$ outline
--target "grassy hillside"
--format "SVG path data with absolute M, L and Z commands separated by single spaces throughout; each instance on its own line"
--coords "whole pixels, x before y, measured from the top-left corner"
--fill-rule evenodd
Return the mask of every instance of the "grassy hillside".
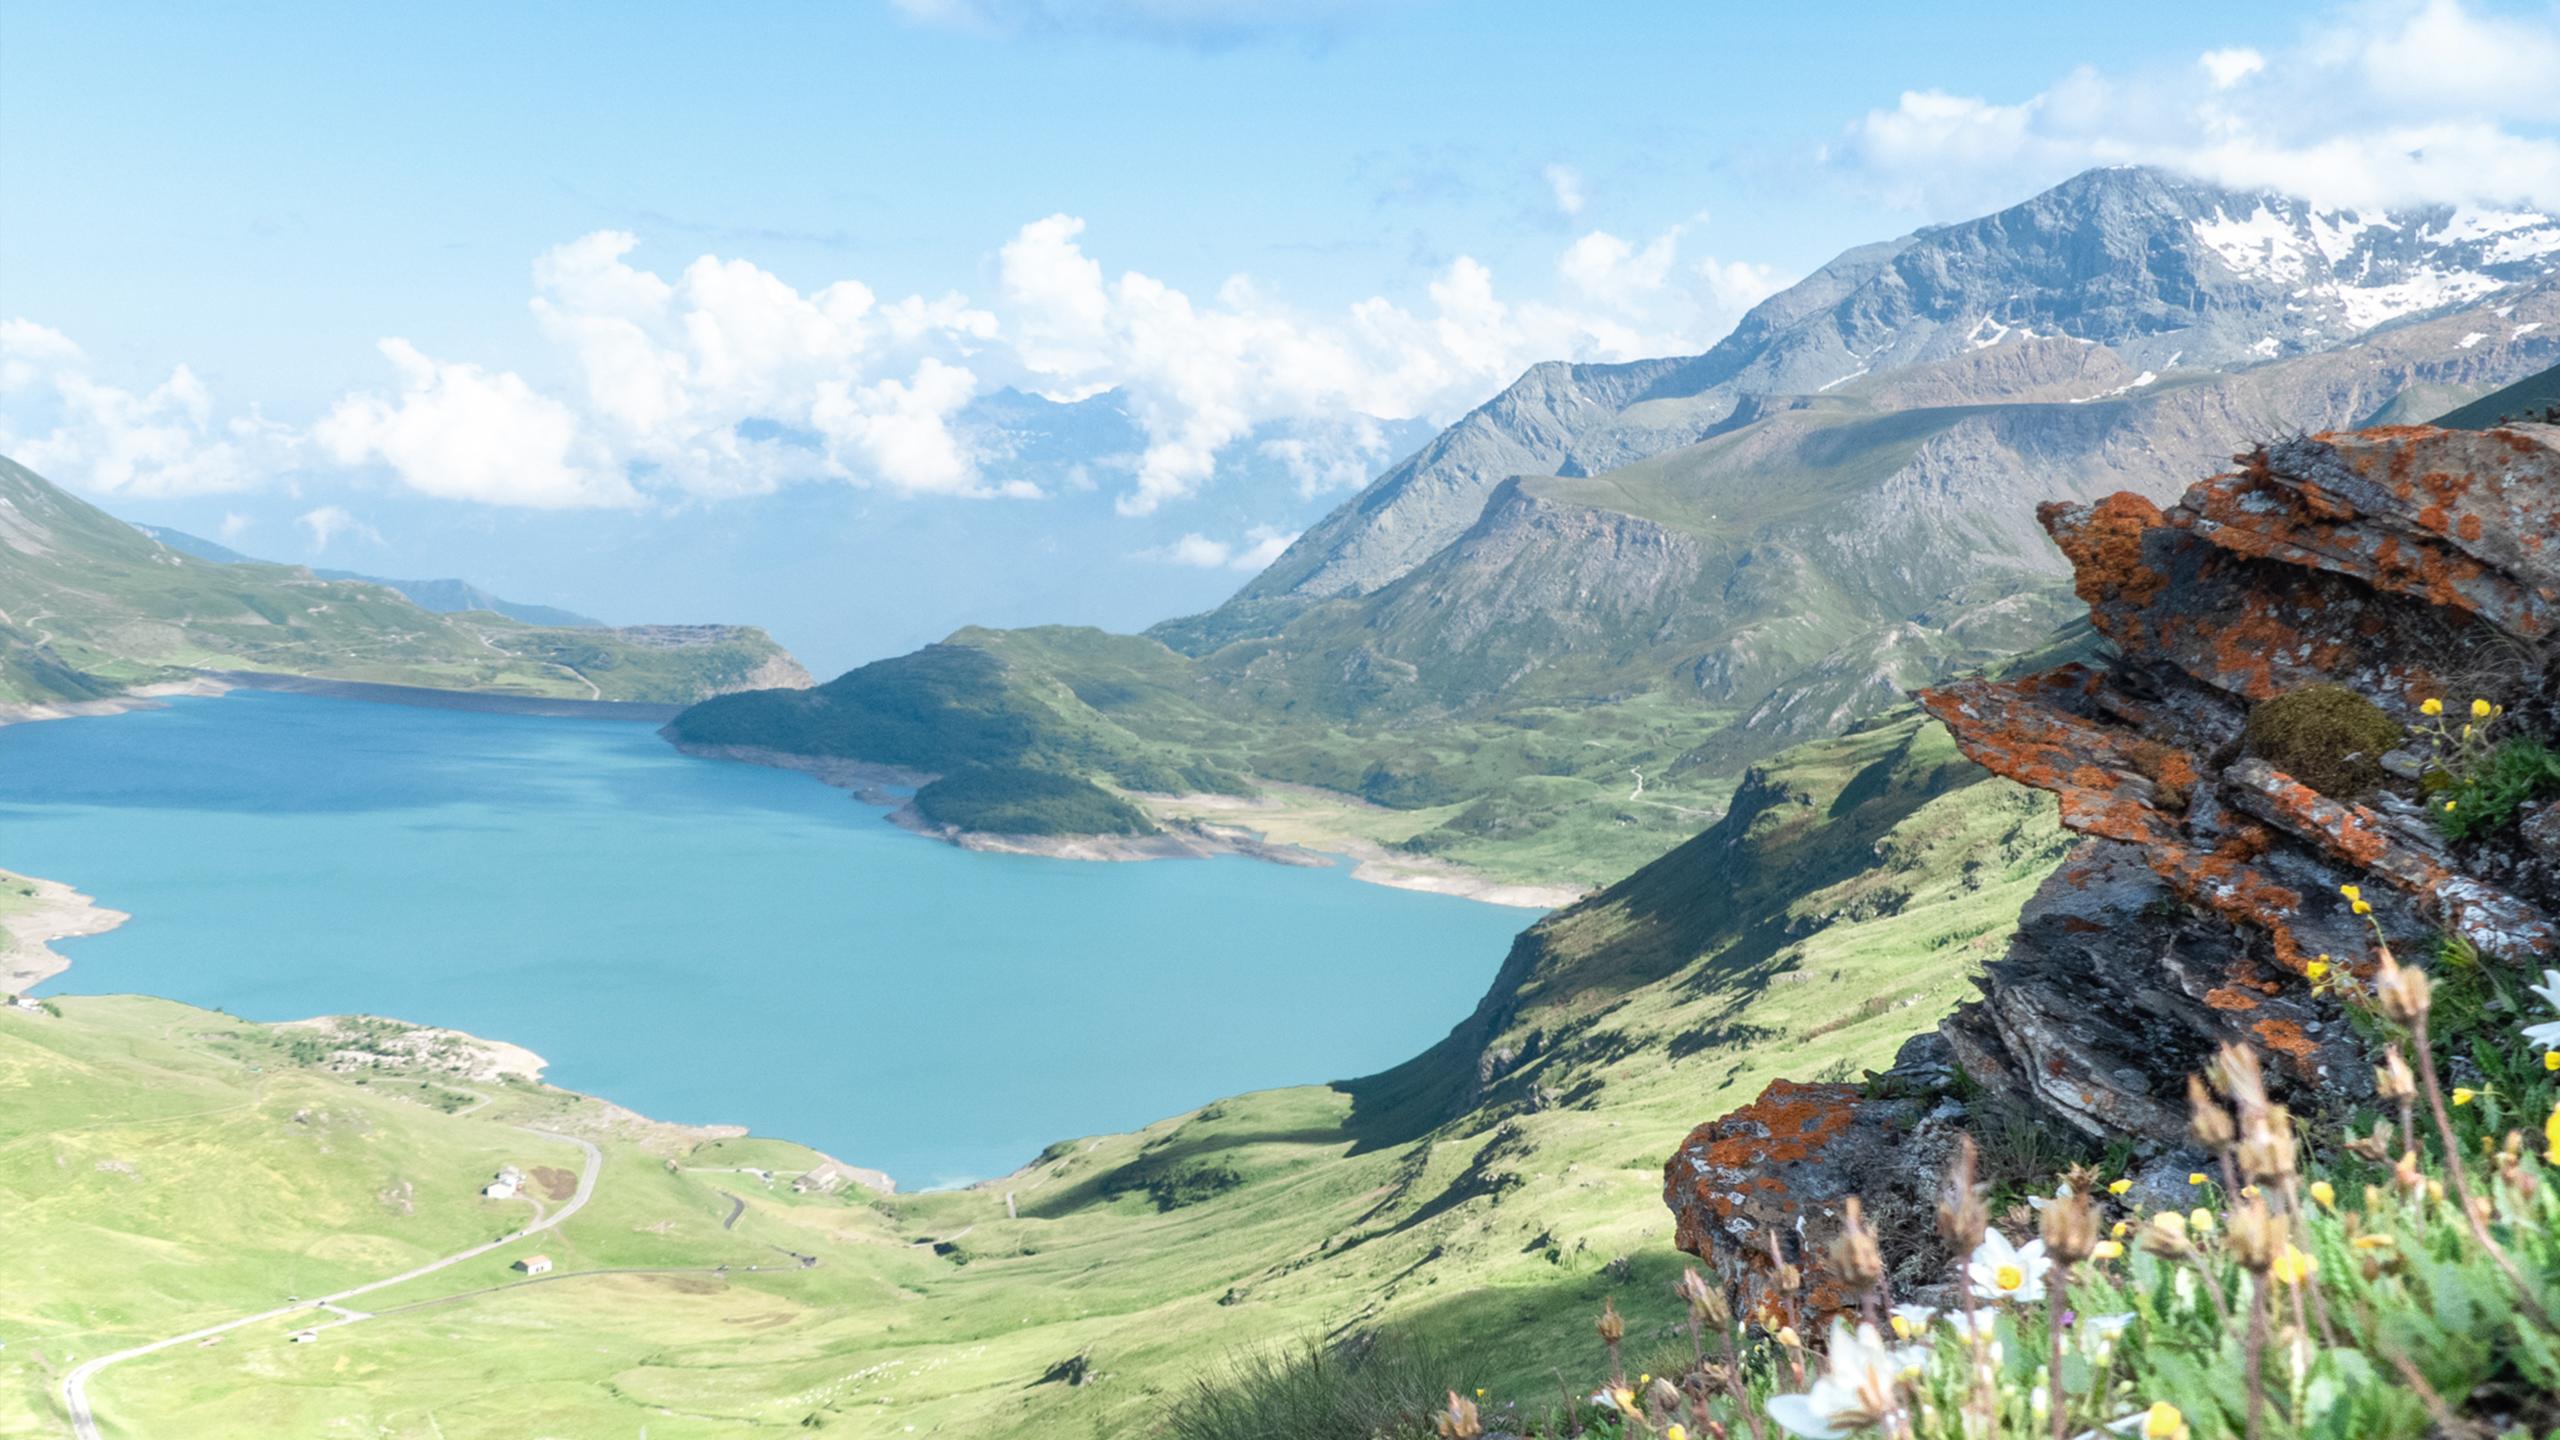
M 1150 1436 L 1173 1399 L 1247 1349 L 1389 1330 L 1460 1343 L 1465 1383 L 1535 1404 L 1552 1395 L 1555 1358 L 1589 1348 L 1591 1310 L 1614 1294 L 1644 1354 L 1669 1343 L 1671 1251 L 1658 1167 L 1690 1124 L 1776 1078 L 1881 1066 L 1904 1035 L 1955 1002 L 2060 848 L 2047 803 L 1959 763 L 1938 727 L 1901 718 L 1755 768 L 1730 818 L 1634 877 L 1525 934 L 1483 1006 L 1434 1051 L 1383 1077 L 1238 1096 L 1130 1134 L 1061 1142 L 1017 1174 L 967 1191 L 897 1197 L 793 1194 L 788 1181 L 817 1158 L 778 1141 L 710 1140 L 545 1089 L 383 1069 L 335 1073 L 308 1039 L 157 1001 L 69 998 L 56 1016 L 0 1011 L 0 1083 L 28 1099 L 1 1112 L 0 1432 L 57 1426 L 51 1390 L 72 1361 L 390 1272 L 502 1231 L 530 1213 L 474 1194 L 499 1163 L 576 1169 L 577 1153 L 514 1126 L 593 1137 L 605 1158 L 594 1201 L 554 1233 L 353 1304 L 377 1317 L 289 1341 L 318 1315 L 264 1324 L 107 1370 L 94 1394 L 110 1435 L 315 1436 L 719 1435 L 812 1423 L 831 1434 Z M 528 1247 L 551 1256 L 561 1277 L 512 1288 L 507 1262 Z
M 271 671 L 336 679 L 576 699 L 687 701 L 750 686 L 801 683 L 806 676 L 763 632 L 746 627 L 647 627 L 623 631 L 530 626 L 492 613 L 430 614 L 384 584 L 320 579 L 299 567 L 215 562 L 182 554 L 69 495 L 12 461 L 0 462 L 0 705 L 88 699 L 199 669 Z

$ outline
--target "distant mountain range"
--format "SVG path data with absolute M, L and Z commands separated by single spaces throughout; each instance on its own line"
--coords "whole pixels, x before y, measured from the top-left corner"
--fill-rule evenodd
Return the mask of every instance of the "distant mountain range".
M 2230 370 L 2338 349 L 2385 325 L 2462 306 L 2560 270 L 2560 221 L 2543 215 L 2429 208 L 2389 214 L 2323 211 L 2281 193 L 2233 191 L 2146 167 L 2096 169 L 2001 213 L 1853 249 L 1752 311 L 1728 337 L 1703 355 L 1616 365 L 1542 364 L 1327 517 L 1221 611 L 1209 634 L 1267 628 L 1271 603 L 1375 592 L 1452 543 L 1481 515 L 1491 490 L 1512 475 L 1591 476 L 1747 426 L 1777 397 L 1828 395 L 1895 371 L 1947 368 L 1937 394 L 1872 395 L 1894 408 L 1949 403 L 2087 398 L 2150 376 Z M 2045 355 L 2036 364 L 1978 363 L 1974 357 L 2041 339 L 2103 349 L 2083 375 Z
M 569 628 L 606 628 L 602 621 L 560 608 L 505 600 L 461 579 L 403 580 L 338 569 L 312 568 L 310 573 L 319 579 L 359 581 L 386 586 L 401 593 L 419 608 L 438 614 L 482 612 L 504 615 L 530 625 Z M 140 531 L 178 553 L 224 564 L 268 564 L 211 540 L 167 527 L 130 522 Z
M 1225 775 L 1304 783 L 1393 809 L 1403 820 L 1357 823 L 1410 849 L 1526 878 L 1608 881 L 1686 837 L 1718 811 L 1747 760 L 1895 703 L 1907 688 L 2054 642 L 2076 615 L 2060 558 L 2031 520 L 2035 502 L 2131 490 L 2166 499 L 2240 446 L 2281 433 L 2433 417 L 2560 362 L 2560 221 L 2529 212 L 2324 212 L 2281 194 L 2232 191 L 2150 168 L 2094 170 L 2001 213 L 1854 249 L 1760 306 L 1707 354 L 1617 365 L 1539 365 L 1320 521 L 1225 606 L 1130 638 L 1070 631 L 972 632 L 797 697 L 770 732 L 832 754 L 886 760 L 916 715 L 975 716 L 987 752 L 940 762 L 1061 768 L 1129 789 L 1173 743 Z M 735 696 L 689 714 L 677 731 L 759 744 L 762 700 Z M 953 647 L 978 651 L 982 665 L 936 658 Z
M 738 689 L 806 685 L 806 673 L 759 629 L 731 626 L 664 626 L 605 629 L 535 625 L 484 609 L 445 614 L 423 608 L 386 582 L 326 577 L 302 568 L 188 554 L 71 496 L 13 461 L 0 457 L 0 712 L 36 713 L 43 707 L 108 700 L 134 687 L 183 680 L 204 671 L 252 672 L 552 699 L 687 702 Z

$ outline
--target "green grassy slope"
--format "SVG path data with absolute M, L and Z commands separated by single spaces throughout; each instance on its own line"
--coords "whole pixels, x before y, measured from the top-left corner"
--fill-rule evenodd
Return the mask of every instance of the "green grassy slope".
M 1938 727 L 1900 719 L 1756 766 L 1728 819 L 1623 883 L 1525 934 L 1482 1006 L 1433 1051 L 1381 1077 L 1238 1096 L 1129 1134 L 1062 1142 L 1017 1174 L 969 1190 L 902 1197 L 793 1195 L 736 1167 L 795 1173 L 814 1158 L 777 1140 L 711 1142 L 543 1089 L 373 1072 L 361 1086 L 258 1027 L 156 1001 L 66 999 L 60 1018 L 0 1011 L 0 1084 L 29 1098 L 0 1114 L 0 1432 L 45 1428 L 52 1384 L 73 1358 L 245 1312 L 498 1232 L 511 1213 L 472 1193 L 497 1162 L 563 1164 L 519 1123 L 594 1135 L 608 1158 L 592 1207 L 535 1244 L 566 1272 L 630 1266 L 692 1267 L 698 1274 L 589 1275 L 506 1290 L 505 1253 L 358 1303 L 381 1316 L 292 1345 L 296 1319 L 113 1368 L 96 1390 L 111 1435 L 314 1436 L 721 1435 L 816 1420 L 829 1434 L 1148 1436 L 1169 1397 L 1238 1351 L 1390 1327 L 1462 1342 L 1471 1386 L 1542 1403 L 1556 1358 L 1589 1348 L 1591 1311 L 1614 1293 L 1645 1356 L 1673 1318 L 1659 1164 L 1688 1128 L 1776 1078 L 1881 1066 L 1904 1036 L 1958 1000 L 2062 845 L 2047 803 L 1963 765 Z M 1080 1387 L 1041 1378 L 1080 1355 L 1099 1380 Z M 780 1271 L 698 1273 L 782 1259 Z
M 741 627 L 666 627 L 621 631 L 536 627 L 488 613 L 433 615 L 381 584 L 320 580 L 298 567 L 217 563 L 183 555 L 60 490 L 14 462 L 0 458 L 0 704 L 86 699 L 196 669 L 260 670 L 350 680 L 576 699 L 688 701 L 747 686 L 794 683 L 798 667 L 760 631 Z

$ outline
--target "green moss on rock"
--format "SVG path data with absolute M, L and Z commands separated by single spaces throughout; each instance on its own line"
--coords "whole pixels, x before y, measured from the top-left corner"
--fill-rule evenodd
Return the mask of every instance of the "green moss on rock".
M 2307 686 L 2271 698 L 2253 709 L 2243 732 L 2245 750 L 2324 794 L 2344 799 L 2371 790 L 2385 779 L 2379 757 L 2404 739 L 2404 728 L 2375 704 L 2343 686 L 2324 684 Z

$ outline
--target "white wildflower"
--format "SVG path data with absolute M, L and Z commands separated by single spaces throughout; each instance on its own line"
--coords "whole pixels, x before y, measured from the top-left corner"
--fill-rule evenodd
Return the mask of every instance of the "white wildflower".
M 1825 1368 L 1806 1393 L 1773 1395 L 1765 1402 L 1768 1415 L 1790 1434 L 1805 1440 L 1833 1440 L 1882 1421 L 1899 1410 L 1898 1385 L 1903 1373 L 1923 1367 L 1929 1355 L 1926 1346 L 1898 1346 L 1887 1343 L 1872 1324 L 1861 1324 L 1853 1331 L 1844 1320 L 1834 1320 L 1825 1354 Z
M 2022 1247 L 2013 1245 L 1996 1229 L 1988 1231 L 1970 1258 L 1967 1273 L 1974 1294 L 1978 1299 L 2032 1304 L 2044 1299 L 2045 1250 L 2041 1240 L 2032 1240 Z
M 2540 1049 L 2560 1049 L 2560 1019 L 2549 1022 L 2525 1027 L 2522 1033 L 2527 1042 Z M 2546 969 L 2543 973 L 2543 984 L 2528 988 L 2553 1008 L 2555 1012 L 2560 1012 L 2560 970 Z

